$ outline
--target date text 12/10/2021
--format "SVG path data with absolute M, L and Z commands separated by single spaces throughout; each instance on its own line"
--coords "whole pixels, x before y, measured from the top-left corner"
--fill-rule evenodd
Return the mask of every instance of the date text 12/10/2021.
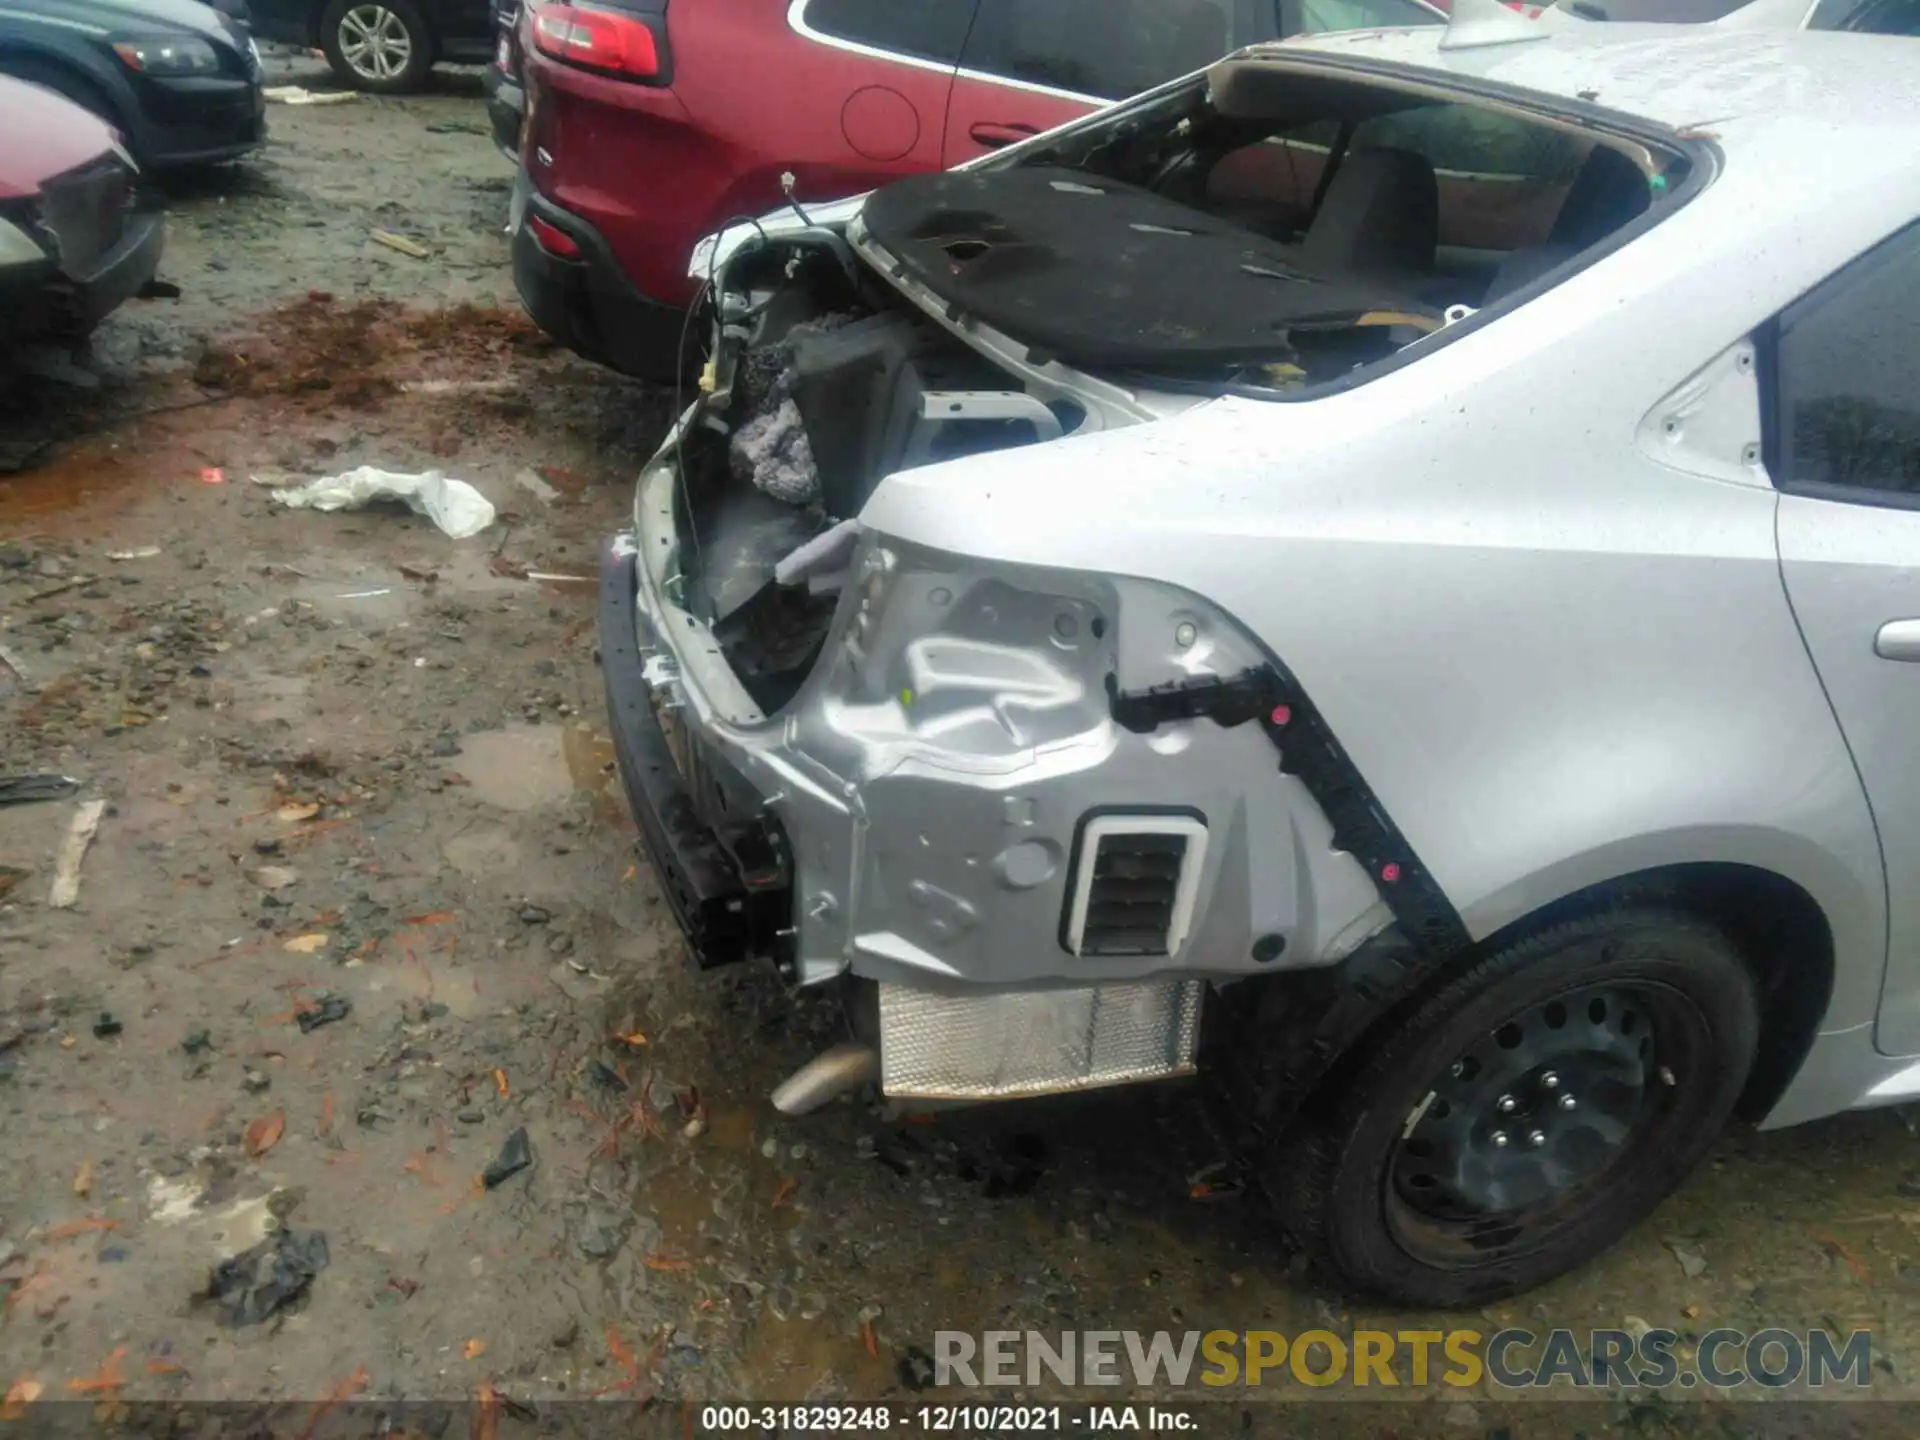
M 1201 1427 L 1195 1411 L 1189 1408 L 1144 1404 L 1076 1405 L 933 1404 L 929 1405 L 749 1405 L 704 1405 L 700 1412 L 700 1431 L 711 1434 L 812 1431 L 837 1434 L 898 1432 L 905 1434 L 1051 1433 L 1194 1432 Z

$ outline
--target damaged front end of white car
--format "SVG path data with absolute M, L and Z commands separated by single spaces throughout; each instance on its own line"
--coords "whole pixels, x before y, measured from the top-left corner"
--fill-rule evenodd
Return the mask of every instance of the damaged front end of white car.
M 1430 341 L 1472 309 L 1398 271 L 1401 176 L 1372 153 L 1351 156 L 1314 199 L 1347 218 L 1276 240 L 1181 181 L 1181 167 L 1204 148 L 1246 150 L 1315 122 L 1288 87 L 1284 56 L 1239 59 L 974 168 L 908 179 L 862 199 L 777 215 L 704 243 L 693 259 L 715 330 L 699 392 L 640 479 L 633 524 L 606 552 L 602 648 L 622 767 L 657 870 L 702 965 L 769 957 L 795 986 L 848 985 L 856 1039 L 797 1074 L 776 1099 L 797 1112 L 871 1078 L 893 1099 L 944 1101 L 1030 1096 L 1180 1075 L 1194 1070 L 1207 993 L 1248 976 L 1331 965 L 1389 927 L 1435 954 L 1464 944 L 1461 923 L 1282 661 L 1205 593 L 1084 563 L 1108 517 L 1089 511 L 1060 531 L 1060 564 L 1011 563 L 954 541 L 935 496 L 947 477 L 1011 492 L 1047 484 L 1043 471 L 1109 464 L 1118 430 L 1149 437 L 1227 395 L 1267 404 L 1343 384 Z M 1169 431 L 1128 452 L 1206 505 L 1207 465 Z M 1392 108 L 1376 82 L 1356 79 L 1322 103 L 1335 119 Z M 1166 543 L 1205 547 L 1205 523 Z
M 712 336 L 697 393 L 640 479 L 632 525 L 605 550 L 600 648 L 621 772 L 661 883 L 702 964 L 769 959 L 796 990 L 842 993 L 851 1036 L 780 1086 L 774 1103 L 797 1114 L 868 1080 L 907 1105 L 1043 1096 L 1201 1072 L 1249 1180 L 1300 1247 L 1343 1283 L 1411 1305 L 1480 1305 L 1566 1272 L 1652 1213 L 1736 1117 L 1781 1124 L 1914 1092 L 1914 1056 L 1877 1050 L 1892 865 L 1784 577 L 1780 349 L 1805 299 L 1909 231 L 1912 195 L 1892 182 L 1897 148 L 1857 150 L 1848 189 L 1792 190 L 1778 177 L 1830 149 L 1857 70 L 1877 98 L 1907 95 L 1890 57 L 1847 40 L 1529 22 L 1489 0 L 1457 0 L 1447 31 L 1371 32 L 1266 46 L 967 167 L 731 228 L 694 256 Z M 1885 623 L 1889 591 L 1872 571 L 1841 628 L 1844 569 L 1886 542 L 1872 521 L 1801 532 L 1801 576 L 1842 667 L 1876 665 L 1853 621 Z M 1867 734 L 1895 733 L 1876 699 Z

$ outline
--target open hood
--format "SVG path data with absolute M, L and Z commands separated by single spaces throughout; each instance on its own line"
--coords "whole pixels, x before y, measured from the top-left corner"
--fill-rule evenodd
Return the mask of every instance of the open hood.
M 1315 274 L 1289 246 L 1145 189 L 1078 169 L 1036 167 L 916 176 L 874 193 L 862 216 L 871 239 L 895 256 L 908 276 L 956 308 L 1072 365 L 1165 368 L 1254 364 L 1286 359 L 1288 335 L 1317 329 L 1340 330 L 1372 324 L 1439 328 L 1440 314 L 1403 294 L 1361 277 Z
M 35 139 L 32 145 L 9 146 L 0 157 L 0 200 L 38 194 L 43 182 L 117 149 L 117 135 L 111 126 L 82 107 L 46 88 L 0 75 L 0 130 Z

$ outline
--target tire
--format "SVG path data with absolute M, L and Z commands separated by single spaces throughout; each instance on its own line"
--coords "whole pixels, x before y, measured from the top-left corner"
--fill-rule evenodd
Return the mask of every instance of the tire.
M 1691 1171 L 1724 1129 L 1753 1064 L 1761 1024 L 1754 983 L 1734 946 L 1714 927 L 1678 911 L 1635 906 L 1572 921 L 1498 949 L 1388 1021 L 1322 1093 L 1329 1101 L 1323 1118 L 1304 1123 L 1261 1158 L 1260 1178 L 1284 1227 L 1321 1267 L 1348 1287 L 1412 1306 L 1470 1307 L 1525 1291 L 1586 1262 L 1640 1223 Z
M 436 40 L 420 11 L 408 0 L 329 0 L 320 20 L 321 45 L 336 76 L 348 86 L 375 94 L 401 94 L 419 89 L 435 61 Z

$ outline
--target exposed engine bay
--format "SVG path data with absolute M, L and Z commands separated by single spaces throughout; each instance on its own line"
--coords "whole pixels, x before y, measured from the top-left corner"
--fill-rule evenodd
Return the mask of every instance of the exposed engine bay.
M 704 381 L 711 399 L 678 454 L 687 543 L 681 551 L 684 604 L 713 630 L 740 681 L 762 710 L 772 714 L 790 699 L 817 659 L 847 574 L 856 517 L 882 480 L 897 472 L 1181 411 L 1208 398 L 1203 391 L 1156 393 L 1148 406 L 1090 408 L 1056 386 L 1024 379 L 882 284 L 834 237 L 817 237 L 734 262 L 721 304 L 720 340 Z M 1159 302 L 1162 319 L 1102 337 L 1096 306 L 1050 316 L 1053 326 L 1074 326 L 1085 341 L 1063 355 L 1029 344 L 1023 368 L 1071 372 L 1067 362 L 1162 360 L 1185 372 L 1222 363 L 1267 384 L 1328 380 L 1440 327 L 1439 317 L 1361 284 L 1303 282 L 1286 340 L 1275 339 L 1270 308 L 1223 342 L 1216 327 L 1177 325 L 1180 295 L 1200 292 L 1171 284 Z M 952 221 L 952 188 L 975 177 L 937 174 L 901 184 L 914 232 Z M 1040 210 L 1055 196 L 1107 192 L 1038 171 Z M 1284 258 L 1265 254 L 1238 267 L 1263 292 L 1279 278 Z M 1161 261 L 1151 239 L 1126 262 L 1150 270 Z M 1145 195 L 1130 211 L 1193 214 Z M 1231 251 L 1234 227 L 1195 216 Z M 905 240 L 870 226 L 872 242 Z M 1260 366 L 1261 354 L 1288 357 Z M 1232 295 L 1212 303 L 1232 309 Z
M 1269 60 L 1226 60 L 1206 78 L 1106 126 L 1067 132 L 1014 163 L 914 176 L 874 193 L 844 225 L 765 225 L 706 273 L 715 333 L 697 423 L 679 447 L 680 603 L 710 629 L 742 685 L 765 714 L 789 702 L 819 656 L 852 553 L 855 518 L 887 475 L 931 464 L 1172 415 L 1225 393 L 1280 400 L 1352 384 L 1511 293 L 1528 287 L 1646 214 L 1686 173 L 1685 157 L 1508 107 L 1462 103 L 1368 79 L 1290 74 Z
M 962 171 L 911 177 L 870 196 L 731 226 L 695 252 L 710 342 L 695 398 L 639 479 L 633 524 L 603 555 L 602 655 L 621 770 L 668 897 L 702 965 L 768 957 L 792 983 L 864 994 L 861 1053 L 827 1056 L 791 1101 L 801 1109 L 862 1073 L 896 1096 L 943 1099 L 1049 1093 L 1184 1073 L 1194 1066 L 1204 992 L 1256 974 L 1331 966 L 1390 925 L 1439 956 L 1465 944 L 1462 921 L 1282 656 L 1192 575 L 1168 584 L 1141 548 L 1180 524 L 1214 457 L 1232 457 L 1243 430 L 1273 433 L 1255 463 L 1264 481 L 1313 448 L 1315 418 L 1373 424 L 1364 396 L 1343 396 L 1578 272 L 1625 230 L 1657 220 L 1691 163 L 1678 147 L 1458 87 L 1332 65 L 1273 46 Z M 1296 438 L 1274 406 L 1327 397 Z M 1162 517 L 1149 536 L 1108 494 Z M 1426 361 L 1377 393 L 1425 385 Z
M 1038 400 L 1009 375 L 925 316 L 852 286 L 831 247 L 801 248 L 776 272 L 780 287 L 725 325 L 721 351 L 709 373 L 717 388 L 708 423 L 682 447 L 688 527 L 698 541 L 683 554 L 686 601 L 713 628 L 748 692 L 769 713 L 784 703 L 812 667 L 846 578 L 854 518 L 885 475 L 950 459 L 1059 438 L 1081 427 L 1087 413 L 1069 402 Z

